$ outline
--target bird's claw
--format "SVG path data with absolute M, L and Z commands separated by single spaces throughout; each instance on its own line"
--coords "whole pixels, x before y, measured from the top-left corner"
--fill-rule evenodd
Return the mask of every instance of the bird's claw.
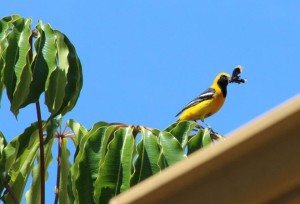
M 210 129 L 210 134 L 219 134 L 212 129 L 212 128 L 208 128 Z

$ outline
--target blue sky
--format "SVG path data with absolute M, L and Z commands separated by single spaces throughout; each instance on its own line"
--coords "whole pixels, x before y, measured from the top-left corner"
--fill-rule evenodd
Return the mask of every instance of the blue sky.
M 216 114 L 206 120 L 215 130 L 225 135 L 299 93 L 299 86 L 300 67 L 299 62 L 300 40 L 300 1 L 239 1 L 235 0 L 221 1 L 111 1 L 83 1 L 57 0 L 45 2 L 36 0 L 10 1 L 0 0 L 0 11 L 1 17 L 13 14 L 19 14 L 24 17 L 32 17 L 35 23 L 40 19 L 66 34 L 75 46 L 83 66 L 84 82 L 81 95 L 75 108 L 63 118 L 68 119 L 72 118 L 89 128 L 97 121 L 118 122 L 163 129 L 176 120 L 175 116 L 188 102 L 210 86 L 215 76 L 220 72 L 231 72 L 236 65 L 242 65 L 244 69 L 242 76 L 249 80 L 245 85 L 230 84 L 228 88 L 228 96 L 223 108 Z M 22 109 L 17 121 L 9 110 L 9 104 L 5 92 L 2 97 L 0 113 L 0 129 L 9 141 L 36 120 L 34 105 Z M 53 202 L 54 178 L 47 183 L 48 197 Z M 56 163 L 54 158 L 50 171 L 55 177 Z M 47 108 L 42 109 L 44 119 L 48 116 Z

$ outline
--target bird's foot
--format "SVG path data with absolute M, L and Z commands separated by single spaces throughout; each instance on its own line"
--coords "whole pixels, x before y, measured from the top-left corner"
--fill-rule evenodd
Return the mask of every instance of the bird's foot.
M 210 126 L 209 130 L 210 128 L 210 134 L 218 135 L 217 131 L 216 133 Z

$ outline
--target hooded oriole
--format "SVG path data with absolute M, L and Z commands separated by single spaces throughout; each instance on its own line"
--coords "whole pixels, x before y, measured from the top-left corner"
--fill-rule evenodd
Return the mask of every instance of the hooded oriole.
M 224 72 L 223 72 L 219 74 L 218 74 L 210 88 L 209 88 L 185 106 L 176 116 L 180 115 L 177 121 L 201 120 L 201 121 L 205 123 L 204 119 L 212 115 L 218 111 L 222 106 L 226 98 L 227 92 L 227 86 L 230 81 L 230 75 Z

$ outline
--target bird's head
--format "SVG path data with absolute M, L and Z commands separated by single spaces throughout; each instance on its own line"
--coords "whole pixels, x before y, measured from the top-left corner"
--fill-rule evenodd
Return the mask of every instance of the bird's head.
M 230 75 L 227 73 L 223 72 L 219 74 L 218 74 L 216 78 L 215 79 L 214 83 L 219 85 L 221 87 L 227 87 L 227 86 L 231 79 Z

